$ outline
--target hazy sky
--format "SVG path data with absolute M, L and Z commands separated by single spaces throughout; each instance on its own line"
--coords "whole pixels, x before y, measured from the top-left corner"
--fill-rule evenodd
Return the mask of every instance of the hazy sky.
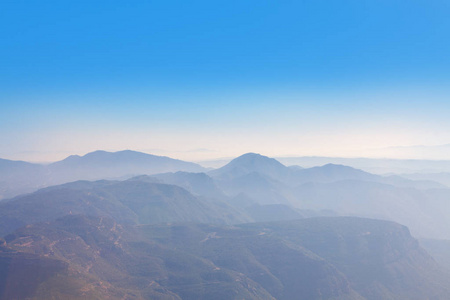
M 7 0 L 0 3 L 0 158 L 32 160 L 53 160 L 98 149 L 111 150 L 131 149 L 187 159 L 196 159 L 232 156 L 251 151 L 269 155 L 390 156 L 385 147 L 450 144 L 450 4 L 447 0 L 299 1 L 72 1 L 33 1 Z

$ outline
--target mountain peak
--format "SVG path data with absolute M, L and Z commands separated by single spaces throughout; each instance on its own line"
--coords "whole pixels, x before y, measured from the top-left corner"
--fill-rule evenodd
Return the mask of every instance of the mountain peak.
M 324 165 L 320 168 L 329 169 L 346 169 L 351 170 L 349 169 L 357 170 L 359 170 L 349 166 L 346 166 L 341 164 L 337 164 L 329 163 Z
M 223 167 L 212 171 L 208 174 L 215 177 L 230 178 L 234 177 L 234 178 L 255 172 L 274 178 L 278 178 L 280 175 L 284 175 L 290 170 L 285 166 L 279 162 L 275 159 L 255 153 L 246 153 L 234 159 Z
M 284 165 L 283 165 L 275 159 L 256 153 L 246 153 L 232 160 L 229 164 L 244 164 L 242 163 L 251 164 L 260 164 L 264 163 L 269 164 L 274 164 L 279 165 L 284 167 Z

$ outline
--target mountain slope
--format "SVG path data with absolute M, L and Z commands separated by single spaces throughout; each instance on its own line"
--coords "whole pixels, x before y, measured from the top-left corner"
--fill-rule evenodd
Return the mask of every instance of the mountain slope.
M 103 299 L 107 298 L 114 291 L 113 295 L 122 294 L 124 299 L 271 299 L 275 299 L 261 287 L 244 275 L 230 270 L 219 268 L 210 261 L 186 252 L 182 249 L 172 249 L 148 239 L 142 238 L 138 229 L 118 224 L 111 219 L 81 216 L 67 216 L 50 223 L 38 224 L 21 229 L 6 237 L 9 247 L 17 251 L 25 251 L 36 255 L 47 256 L 65 262 L 81 276 L 91 278 L 94 284 L 101 284 L 115 287 L 116 291 L 109 289 L 105 292 Z M 22 276 L 27 278 L 26 273 Z
M 228 224 L 248 221 L 249 219 L 225 203 L 218 201 L 210 201 L 196 197 L 178 186 L 137 181 L 101 181 L 93 182 L 81 181 L 43 189 L 31 194 L 17 197 L 0 203 L 0 236 L 20 227 L 38 222 L 50 221 L 68 214 L 83 214 L 95 216 L 109 216 L 122 223 L 129 224 L 145 224 L 163 222 L 207 222 Z
M 9 252 L 20 258 L 17 262 L 20 267 L 30 256 L 43 267 L 48 266 L 48 275 L 36 277 L 26 271 L 0 278 L 0 287 L 5 287 L 12 277 L 17 283 L 31 281 L 35 287 L 27 290 L 28 296 L 38 299 L 47 299 L 56 295 L 75 295 L 72 299 L 81 299 L 82 294 L 91 299 L 111 298 L 140 299 L 338 299 L 346 300 L 407 299 L 448 299 L 450 295 L 450 278 L 410 235 L 406 227 L 390 222 L 358 218 L 312 218 L 293 221 L 244 224 L 236 226 L 226 226 L 202 224 L 164 224 L 132 226 L 118 223 L 111 218 L 70 215 L 53 221 L 26 226 L 6 236 L 0 250 L 0 267 L 12 265 L 7 259 Z M 18 295 L 16 286 L 9 286 L 8 295 Z M 39 264 L 28 264 L 31 268 L 37 270 Z M 50 269 L 49 258 L 55 267 Z
M 204 173 L 193 173 L 178 171 L 180 172 L 158 174 L 150 176 L 146 175 L 140 176 L 130 179 L 131 180 L 137 180 L 154 182 L 158 182 L 180 186 L 195 195 L 218 199 L 223 199 L 225 196 L 221 189 L 219 189 L 215 182 L 211 177 Z
M 148 238 L 155 239 L 160 243 L 174 249 L 184 249 L 189 253 L 199 255 L 211 261 L 220 268 L 233 270 L 246 275 L 261 286 L 277 299 L 363 299 L 352 290 L 348 281 L 337 269 L 313 253 L 300 246 L 296 246 L 286 242 L 283 238 L 264 234 L 264 229 L 255 224 L 256 230 L 243 229 L 239 227 L 227 228 L 207 225 L 185 226 L 145 226 L 141 228 Z

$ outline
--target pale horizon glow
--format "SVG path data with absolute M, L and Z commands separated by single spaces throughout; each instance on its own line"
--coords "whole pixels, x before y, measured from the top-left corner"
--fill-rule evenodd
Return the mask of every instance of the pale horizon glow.
M 4 114 L 3 122 L 8 121 L 15 125 L 2 130 L 3 143 L 0 149 L 0 158 L 38 162 L 48 162 L 60 160 L 70 155 L 82 155 L 96 150 L 117 151 L 128 149 L 190 161 L 201 161 L 235 157 L 248 152 L 254 152 L 273 157 L 315 156 L 414 159 L 450 159 L 449 152 L 437 146 L 449 144 L 450 138 L 448 115 L 450 104 L 445 103 L 446 91 L 426 90 L 405 91 L 381 90 L 352 91 L 333 90 L 328 92 L 312 91 L 305 93 L 286 91 L 245 92 L 218 96 L 213 93 L 185 95 L 186 99 L 197 99 L 180 105 L 172 105 L 168 97 L 156 107 L 150 102 L 140 99 L 124 101 L 110 97 L 109 101 L 92 101 L 80 109 L 72 99 L 64 105 L 35 105 L 28 108 L 10 106 L 9 115 Z M 19 118 L 24 115 L 29 116 L 27 123 Z M 181 103 L 183 98 L 177 99 L 174 103 Z M 207 102 L 216 96 L 214 103 Z M 427 146 L 418 149 L 417 145 Z
M 0 158 L 47 162 L 62 159 L 72 154 L 82 155 L 100 149 L 111 151 L 130 149 L 192 161 L 234 157 L 251 151 L 271 156 L 383 157 L 429 159 L 450 159 L 449 151 L 437 146 L 450 144 L 450 44 L 447 39 L 450 28 L 450 4 L 445 0 L 427 1 L 311 1 L 194 1 L 188 5 L 183 1 L 139 1 L 132 5 L 119 1 L 72 2 L 69 8 L 57 1 L 8 1 L 2 6 L 0 21 L 3 36 L 0 40 Z
M 153 104 L 141 100 L 131 101 L 116 101 L 112 107 L 94 101 L 85 105 L 86 113 L 72 105 L 65 107 L 19 108 L 11 107 L 9 114 L 4 120 L 13 122 L 25 113 L 29 118 L 29 123 L 18 122 L 16 127 L 1 131 L 4 142 L 0 147 L 0 158 L 40 162 L 58 161 L 72 154 L 81 155 L 97 150 L 116 151 L 127 149 L 192 161 L 210 160 L 235 157 L 248 152 L 255 152 L 274 157 L 304 156 L 354 157 L 413 159 L 450 159 L 449 151 L 435 150 L 436 146 L 449 144 L 450 138 L 448 114 L 450 105 L 444 102 L 446 94 L 417 91 L 413 97 L 410 92 L 389 91 L 361 91 L 350 93 L 346 91 L 298 93 L 289 92 L 283 96 L 278 92 L 228 95 L 225 103 L 206 104 L 214 94 L 204 95 L 199 94 L 197 99 L 177 107 L 162 103 L 158 109 L 154 109 Z M 427 149 L 414 150 L 416 145 L 425 145 Z M 192 94 L 186 98 L 195 98 Z

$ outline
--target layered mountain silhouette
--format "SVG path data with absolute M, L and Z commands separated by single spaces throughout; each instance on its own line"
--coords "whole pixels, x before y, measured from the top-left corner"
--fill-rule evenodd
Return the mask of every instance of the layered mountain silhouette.
M 450 232 L 441 228 L 450 228 L 450 223 L 447 217 L 450 211 L 445 199 L 450 199 L 450 190 L 441 184 L 431 181 L 419 181 L 411 180 L 397 176 L 383 176 L 372 174 L 346 166 L 329 164 L 320 167 L 306 168 L 290 168 L 285 166 L 273 159 L 258 154 L 250 153 L 237 158 L 224 167 L 207 173 L 216 180 L 218 186 L 229 196 L 233 198 L 244 199 L 247 209 L 251 207 L 262 210 L 253 205 L 286 205 L 297 209 L 314 211 L 319 215 L 335 214 L 340 215 L 369 217 L 395 221 L 410 227 L 415 235 L 423 237 L 450 238 Z M 257 211 L 249 213 L 255 215 Z
M 223 192 L 217 185 L 215 181 L 209 176 L 205 173 L 194 173 L 186 172 L 178 171 L 180 172 L 158 174 L 150 176 L 146 175 L 134 177 L 130 180 L 137 180 L 153 182 L 159 182 L 163 183 L 176 185 L 181 187 L 196 195 L 212 198 L 223 199 L 225 196 Z
M 101 179 L 127 177 L 132 175 L 149 174 L 154 174 L 166 172 L 180 171 L 199 172 L 205 169 L 196 164 L 161 156 L 157 156 L 128 150 L 116 152 L 97 151 L 81 156 L 71 156 L 61 161 L 50 164 L 48 167 L 54 177 L 53 180 L 59 180 L 67 182 L 82 179 L 92 180 Z
M 0 160 L 0 200 L 3 198 L 9 198 L 21 194 L 34 191 L 40 188 L 53 185 L 79 180 L 122 179 L 144 174 L 156 174 L 160 173 L 181 171 L 192 172 L 201 172 L 206 169 L 197 164 L 183 161 L 161 156 L 152 155 L 134 151 L 126 150 L 117 152 L 95 151 L 82 156 L 74 155 L 63 160 L 46 165 L 34 164 L 18 161 Z
M 223 167 L 209 172 L 209 175 L 219 181 L 229 181 L 252 173 L 256 173 L 291 186 L 296 186 L 308 182 L 332 182 L 342 180 L 356 180 L 376 182 L 390 184 L 403 187 L 411 187 L 424 189 L 445 187 L 444 185 L 431 181 L 420 181 L 410 180 L 397 176 L 382 176 L 373 174 L 357 169 L 343 165 L 327 164 L 319 167 L 305 168 L 300 168 L 297 166 L 291 167 L 287 167 L 272 158 L 253 153 L 247 153 L 233 160 Z
M 449 238 L 450 189 L 433 181 L 417 181 L 398 176 L 379 176 L 346 166 L 330 164 L 313 168 L 287 167 L 272 158 L 252 153 L 238 157 L 223 167 L 209 172 L 195 164 L 129 151 L 113 153 L 98 151 L 82 157 L 72 156 L 60 162 L 44 166 L 22 162 L 0 161 L 2 192 L 11 187 L 10 183 L 21 180 L 28 193 L 0 201 L 0 257 L 0 299 L 326 299 L 450 299 L 450 275 L 443 266 L 448 266 L 448 242 L 429 238 Z M 410 227 L 414 236 L 427 237 L 421 241 L 437 260 L 433 259 L 410 234 L 404 225 Z
M 0 236 L 22 226 L 39 222 L 50 221 L 68 214 L 83 214 L 93 216 L 103 216 L 110 217 L 124 224 L 149 224 L 163 222 L 195 222 L 228 224 L 245 222 L 252 220 L 226 203 L 218 200 L 211 201 L 197 197 L 180 187 L 172 185 L 153 183 L 135 180 L 126 181 L 98 181 L 94 182 L 80 181 L 51 187 L 26 195 L 17 197 L 0 203 Z

